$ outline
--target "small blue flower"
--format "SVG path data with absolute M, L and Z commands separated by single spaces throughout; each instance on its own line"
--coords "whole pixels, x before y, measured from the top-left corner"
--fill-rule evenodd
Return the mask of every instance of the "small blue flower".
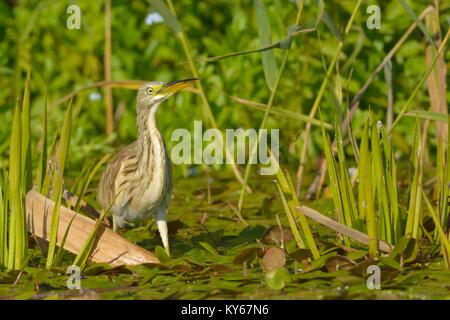
M 152 12 L 148 14 L 145 19 L 145 24 L 147 25 L 151 25 L 160 23 L 164 21 L 163 17 L 157 12 Z
M 89 100 L 92 101 L 100 101 L 102 97 L 102 94 L 98 92 L 93 92 L 89 94 Z

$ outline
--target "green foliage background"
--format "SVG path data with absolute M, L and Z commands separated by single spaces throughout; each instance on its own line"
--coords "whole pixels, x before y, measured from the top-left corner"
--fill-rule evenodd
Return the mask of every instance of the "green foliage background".
M 279 242 L 267 241 L 276 222 L 275 215 L 281 213 L 281 223 L 287 226 L 285 201 L 292 205 L 292 199 L 283 199 L 288 192 L 278 194 L 272 177 L 257 177 L 255 173 L 249 181 L 256 193 L 246 198 L 242 213 L 246 221 L 237 220 L 232 206 L 238 201 L 240 186 L 227 166 L 217 166 L 206 186 L 205 174 L 182 165 L 174 167 L 176 173 L 174 198 L 170 210 L 172 258 L 163 259 L 160 267 L 145 266 L 113 268 L 105 264 L 90 264 L 85 271 L 84 287 L 96 290 L 97 298 L 187 298 L 196 299 L 212 297 L 275 298 L 370 298 L 390 291 L 393 297 L 421 298 L 448 297 L 449 278 L 438 242 L 437 231 L 427 231 L 430 216 L 419 210 L 421 235 L 409 251 L 408 238 L 398 241 L 395 255 L 379 257 L 383 269 L 383 292 L 375 293 L 367 288 L 364 271 L 368 263 L 366 247 L 354 244 L 353 250 L 342 250 L 342 238 L 336 236 L 336 232 L 316 223 L 310 223 L 321 257 L 309 261 L 309 250 L 299 249 L 293 239 L 280 241 L 287 258 L 282 264 L 289 268 L 267 272 L 264 261 L 268 248 L 279 247 Z M 54 103 L 71 92 L 104 79 L 104 1 L 72 0 L 0 0 L 0 178 L 7 179 L 6 169 L 9 158 L 12 112 L 23 91 L 27 70 L 31 70 L 31 129 L 33 165 L 36 169 L 42 146 L 45 93 L 49 101 L 49 143 L 62 126 L 68 103 Z M 254 5 L 252 0 L 221 0 L 207 1 L 179 0 L 174 3 L 178 18 L 190 43 L 190 50 L 219 128 L 259 128 L 264 113 L 238 103 L 232 96 L 267 105 L 271 92 L 267 87 L 260 53 L 242 55 L 207 63 L 205 58 L 260 48 Z M 320 112 L 326 122 L 342 120 L 349 103 L 413 21 L 399 1 L 364 0 L 356 16 L 320 103 Z M 179 39 L 165 23 L 146 25 L 146 17 L 155 11 L 150 1 L 112 0 L 112 80 L 169 81 L 193 77 Z M 325 2 L 326 17 L 321 20 L 316 31 L 294 36 L 273 106 L 307 116 L 315 100 L 340 41 L 335 34 L 342 33 L 357 1 L 343 0 Z M 135 91 L 113 88 L 115 109 L 125 106 L 116 130 L 110 137 L 105 134 L 106 121 L 103 89 L 97 88 L 77 94 L 73 103 L 73 119 L 69 153 L 64 178 L 64 188 L 79 188 L 81 180 L 104 155 L 133 141 L 136 136 Z M 66 290 L 65 264 L 74 261 L 69 257 L 56 267 L 44 271 L 45 256 L 35 244 L 31 244 L 23 276 L 7 271 L 0 273 L 0 296 L 14 296 L 20 298 L 70 298 Z M 426 39 L 417 27 L 392 59 L 394 114 L 398 114 L 427 70 L 425 57 Z M 173 130 L 179 128 L 193 129 L 193 120 L 206 120 L 199 95 L 186 91 L 167 101 L 158 111 L 158 123 L 169 149 L 173 146 L 170 137 Z M 413 146 L 415 117 L 404 117 L 392 133 L 391 140 L 398 164 L 399 210 L 404 217 L 412 184 L 407 181 L 414 173 L 410 161 L 420 145 Z M 281 129 L 281 166 L 293 177 L 298 166 L 305 122 L 270 114 L 267 127 Z M 354 135 L 359 143 L 370 110 L 374 115 L 373 120 L 385 122 L 389 87 L 381 71 L 364 95 L 352 123 Z M 297 6 L 294 0 L 262 0 L 266 8 L 274 42 L 284 39 L 297 14 Z M 445 185 L 436 156 L 435 125 L 431 121 L 423 164 L 424 186 L 436 201 L 435 189 L 427 183 L 433 178 Z M 329 146 L 324 147 L 320 128 L 313 127 L 310 137 L 303 188 L 308 188 L 319 168 L 318 159 Z M 154 226 L 148 225 L 124 231 L 127 239 L 160 255 L 159 240 Z M 299 27 L 303 30 L 314 27 L 319 11 L 318 0 L 305 0 Z M 328 186 L 320 198 L 310 204 L 315 209 L 334 218 L 336 214 Z M 73 3 L 81 7 L 81 30 L 70 30 L 66 27 L 67 7 Z M 367 7 L 374 4 L 381 7 L 381 30 L 370 30 L 366 27 Z M 411 109 L 431 110 L 426 81 L 413 101 Z M 443 34 L 448 30 L 450 19 L 450 2 L 441 0 L 440 5 L 440 23 Z M 411 1 L 407 3 L 417 15 L 435 1 Z M 85 201 L 94 204 L 98 173 L 90 185 Z M 345 156 L 349 161 L 340 174 L 353 165 L 353 149 L 346 143 Z M 284 51 L 275 48 L 274 52 L 279 69 Z M 356 220 L 353 227 L 366 233 L 364 221 Z M 4 206 L 5 216 L 22 213 Z M 450 54 L 447 50 L 444 55 L 447 70 Z M 189 172 L 194 173 L 188 180 L 181 177 Z M 410 261 L 402 260 L 408 254 Z
M 1 1 L 0 9 L 0 120 L 7 125 L 0 126 L 0 154 L 5 155 L 10 131 L 11 111 L 22 89 L 26 70 L 30 67 L 32 74 L 32 137 L 39 137 L 45 90 L 51 103 L 75 89 L 103 79 L 103 49 L 104 29 L 102 1 L 52 1 L 28 0 L 24 1 Z M 145 25 L 145 17 L 154 10 L 148 2 L 114 0 L 112 6 L 112 80 L 137 79 L 167 81 L 191 76 L 182 48 L 174 33 L 165 24 Z M 341 79 L 344 104 L 349 101 L 412 22 L 398 1 L 364 1 L 339 59 L 339 74 Z M 200 1 L 180 0 L 175 5 L 179 20 L 191 43 L 192 55 L 197 59 L 260 47 L 252 1 Z M 200 60 L 196 63 L 209 100 L 220 128 L 254 128 L 259 126 L 263 113 L 238 104 L 227 96 L 231 95 L 266 104 L 270 93 L 265 83 L 260 53 L 209 63 Z M 317 31 L 296 37 L 293 41 L 286 68 L 281 81 L 274 105 L 292 111 L 308 114 L 338 41 L 325 24 L 321 23 Z M 104 134 L 105 118 L 103 99 L 91 102 L 89 95 L 93 90 L 80 94 L 76 100 L 76 112 L 69 167 L 69 177 L 72 170 L 77 170 L 87 158 L 98 157 L 112 148 L 132 141 L 136 135 L 134 100 L 135 93 L 128 90 L 114 89 L 115 108 L 121 101 L 127 105 L 115 135 L 110 139 Z M 399 110 L 425 71 L 425 40 L 419 29 L 415 31 L 396 55 L 393 63 L 395 111 Z M 185 92 L 169 101 L 159 112 L 159 124 L 168 142 L 172 130 L 181 127 L 192 129 L 193 120 L 203 118 L 199 97 Z M 276 116 L 269 116 L 269 127 L 282 129 L 282 161 L 296 168 L 300 147 L 298 134 L 306 124 Z M 370 106 L 380 120 L 384 120 L 387 101 L 387 85 L 381 72 L 364 96 L 354 122 L 354 128 L 360 128 Z M 295 1 L 265 1 L 271 25 L 273 41 L 285 38 L 288 26 L 294 23 L 296 12 Z M 342 115 L 346 107 L 336 102 L 335 87 L 338 74 L 334 72 L 320 107 L 326 121 L 334 122 L 335 113 Z M 326 11 L 341 33 L 356 1 L 332 1 L 326 3 Z M 380 4 L 382 15 L 382 30 L 368 30 L 365 25 L 368 15 L 365 11 L 369 4 Z M 66 29 L 67 6 L 75 3 L 81 7 L 81 30 Z M 405 118 L 396 131 L 395 139 L 399 140 L 407 155 L 410 129 L 414 119 Z M 301 20 L 301 27 L 311 27 L 315 22 L 317 11 L 315 1 L 307 0 Z M 60 127 L 66 103 L 50 110 L 50 135 Z M 313 161 L 320 151 L 321 136 L 319 129 L 313 131 L 308 163 L 314 165 Z M 428 97 L 425 87 L 414 102 L 416 108 L 428 109 Z M 423 10 L 429 1 L 408 1 L 417 14 Z M 448 4 L 443 3 L 443 26 L 448 13 Z M 279 65 L 282 51 L 278 48 L 275 52 Z

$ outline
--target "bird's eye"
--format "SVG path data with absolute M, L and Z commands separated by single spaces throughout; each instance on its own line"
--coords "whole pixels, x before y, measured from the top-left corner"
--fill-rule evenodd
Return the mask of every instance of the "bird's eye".
M 147 93 L 151 95 L 155 92 L 154 91 L 153 88 L 149 87 L 147 90 Z

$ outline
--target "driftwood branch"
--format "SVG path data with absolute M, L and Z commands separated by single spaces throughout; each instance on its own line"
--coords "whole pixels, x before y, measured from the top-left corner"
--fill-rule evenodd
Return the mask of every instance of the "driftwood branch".
M 325 226 L 334 230 L 339 233 L 343 234 L 363 244 L 368 245 L 369 241 L 369 237 L 365 234 L 359 231 L 341 224 L 330 218 L 320 213 L 315 210 L 305 206 L 301 206 L 300 208 L 296 208 L 299 212 L 308 217 Z M 392 250 L 392 245 L 384 241 L 380 240 L 378 242 L 379 251 L 380 250 L 386 253 L 390 253 Z
M 94 262 L 98 262 L 107 263 L 113 266 L 126 265 L 134 265 L 147 263 L 158 264 L 159 261 L 154 254 L 134 244 L 128 240 L 105 226 L 101 226 L 100 230 L 97 236 L 97 240 L 91 253 L 90 260 Z M 73 221 L 64 244 L 64 249 L 75 254 L 79 253 L 83 245 L 93 230 L 96 223 L 95 221 L 62 206 L 61 205 L 57 242 L 59 246 L 72 219 Z M 27 227 L 29 231 L 37 237 L 48 241 L 50 236 L 51 224 L 54 202 L 33 190 L 27 194 L 26 199 Z

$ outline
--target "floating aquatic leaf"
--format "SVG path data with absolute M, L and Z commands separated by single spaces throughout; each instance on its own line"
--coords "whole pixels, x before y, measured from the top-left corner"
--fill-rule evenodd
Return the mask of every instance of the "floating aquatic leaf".
M 210 189 L 211 195 L 218 195 L 223 193 L 229 189 L 225 186 L 212 186 Z M 202 196 L 207 194 L 208 190 L 208 189 L 203 187 L 193 191 L 192 194 L 196 196 Z
M 289 254 L 289 258 L 292 258 L 299 262 L 301 262 L 308 259 L 312 257 L 312 254 L 310 250 L 306 249 L 297 249 L 297 250 Z
M 407 236 L 403 236 L 405 237 L 400 238 L 397 243 L 395 247 L 389 256 L 391 259 L 395 259 L 398 257 L 400 257 L 407 248 L 411 239 L 411 237 Z
M 344 256 L 337 255 L 335 256 L 330 257 L 326 260 L 325 265 L 330 273 L 338 270 L 349 270 L 356 265 L 356 262 L 349 258 Z
M 291 280 L 291 276 L 289 272 L 286 268 L 282 267 L 279 267 L 272 270 L 267 273 L 266 274 L 265 278 L 267 286 L 275 290 L 280 290 L 284 288 Z
M 178 263 L 178 264 L 171 266 L 171 270 L 172 270 L 176 272 L 182 272 L 180 273 L 191 272 L 192 270 L 192 268 L 188 265 L 184 263 Z
M 235 271 L 235 270 L 231 265 L 221 264 L 212 264 L 208 267 L 217 274 L 219 274 L 230 273 Z
M 264 233 L 266 229 L 264 226 L 259 225 L 256 225 L 252 226 L 248 226 L 241 231 L 237 237 L 233 242 L 237 244 L 252 242 L 255 242 L 256 240 L 261 238 Z
M 244 262 L 248 264 L 252 263 L 252 261 L 256 258 L 259 248 L 255 247 L 250 247 L 252 248 L 247 248 L 243 250 L 240 254 L 235 257 L 233 261 L 234 264 L 240 265 L 244 264 Z
M 271 247 L 265 252 L 262 263 L 263 269 L 266 273 L 277 268 L 285 266 L 286 262 L 286 258 L 284 250 L 275 247 Z
M 396 261 L 395 260 L 388 257 L 379 257 L 379 259 L 380 263 L 386 266 L 394 269 L 399 270 L 401 269 L 401 265 Z
M 269 217 L 273 217 L 273 213 L 271 209 L 273 198 L 269 197 L 264 197 L 261 208 L 260 207 L 260 212 L 262 216 L 269 218 Z
M 173 236 L 177 234 L 180 230 L 186 227 L 186 223 L 185 225 L 181 220 L 178 220 L 168 221 L 167 226 L 169 235 Z
M 219 255 L 218 251 L 209 243 L 207 242 L 199 242 L 199 245 L 203 247 L 206 251 L 214 255 Z
M 292 240 L 293 238 L 292 234 L 289 228 L 287 228 L 283 226 L 280 228 L 281 227 L 277 225 L 269 228 L 266 231 L 261 239 L 261 243 L 268 245 L 286 243 Z
M 369 266 L 374 265 L 378 265 L 378 261 L 374 259 L 368 258 L 370 259 L 365 259 L 362 261 L 356 264 L 354 267 L 349 270 L 352 274 L 362 277 L 366 277 L 367 275 L 367 270 Z
M 106 271 L 111 269 L 111 267 L 109 264 L 103 263 L 95 263 L 88 266 L 87 266 L 83 272 L 84 275 L 89 276 L 97 275 L 102 273 Z
M 165 250 L 160 246 L 156 246 L 155 251 L 155 253 L 158 259 L 162 262 L 166 262 L 170 260 L 170 258 Z

